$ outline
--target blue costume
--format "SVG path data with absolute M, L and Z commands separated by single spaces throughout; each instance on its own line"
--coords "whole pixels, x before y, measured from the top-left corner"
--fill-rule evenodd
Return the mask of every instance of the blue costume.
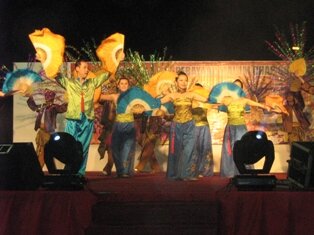
M 197 107 L 192 109 L 193 118 L 195 122 L 195 160 L 194 160 L 196 167 L 196 176 L 212 176 L 214 173 L 214 165 L 213 158 L 212 143 L 211 134 L 208 121 L 207 120 L 207 108 Z
M 233 148 L 235 141 L 240 140 L 243 135 L 247 132 L 247 129 L 244 117 L 245 107 L 241 103 L 233 102 L 227 106 L 228 121 L 224 131 L 224 135 L 223 139 L 220 170 L 220 175 L 223 177 L 232 177 L 239 174 L 238 170 L 234 162 L 233 155 Z
M 169 143 L 169 150 L 167 172 L 167 177 L 170 179 L 182 180 L 189 179 L 193 177 L 195 173 L 195 165 L 193 165 L 194 150 L 195 142 L 194 138 L 195 134 L 195 126 L 191 111 L 192 107 L 192 100 L 189 98 L 179 98 L 174 100 L 175 114 L 170 130 Z
M 117 113 L 115 121 L 113 128 L 112 137 L 112 151 L 113 159 L 116 167 L 117 177 L 126 177 L 130 176 L 134 174 L 134 164 L 136 141 L 136 134 L 134 124 L 134 117 L 132 113 Z

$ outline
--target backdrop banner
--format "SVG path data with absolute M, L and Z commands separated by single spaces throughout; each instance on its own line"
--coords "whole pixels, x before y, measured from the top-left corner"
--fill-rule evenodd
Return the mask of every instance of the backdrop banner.
M 282 61 L 172 61 L 171 71 L 176 72 L 181 70 L 187 73 L 191 81 L 195 81 L 201 84 L 210 91 L 213 86 L 222 82 L 232 82 L 239 78 L 244 84 L 244 90 L 247 94 L 247 97 L 256 101 L 264 103 L 264 96 L 259 94 L 260 91 L 258 85 L 261 86 L 266 83 L 270 83 L 268 93 L 284 96 L 282 89 L 282 81 L 279 76 L 278 71 L 288 70 L 288 62 Z M 275 144 L 287 144 L 289 134 L 285 131 L 282 120 L 282 114 L 264 112 L 260 109 L 252 108 L 250 112 L 246 114 L 247 125 L 249 130 L 254 130 L 259 129 L 265 131 L 269 139 Z M 29 109 L 26 103 L 27 98 L 19 95 L 14 95 L 14 116 L 13 121 L 14 141 L 34 141 L 36 134 L 34 127 L 36 114 Z M 211 130 L 213 144 L 221 144 L 222 142 L 224 128 L 227 121 L 227 117 L 226 113 L 217 111 L 217 109 L 211 109 L 208 114 L 208 118 Z M 312 123 L 312 118 L 313 96 L 306 93 L 302 93 L 305 103 L 305 109 L 303 110 L 310 121 Z M 101 131 L 102 125 L 100 124 L 101 106 L 96 109 L 95 132 L 92 144 L 99 144 L 98 136 Z M 64 90 L 54 84 L 50 83 L 46 81 L 38 87 L 42 90 L 47 84 L 49 87 L 54 86 L 57 91 L 57 97 L 56 102 L 64 102 Z M 65 121 L 64 114 L 58 114 L 57 131 L 63 131 Z M 309 129 L 306 133 L 308 141 L 314 139 L 314 128 L 312 124 Z M 68 76 L 71 76 L 72 63 L 67 63 L 63 67 Z M 14 63 L 14 68 L 19 69 L 28 67 L 30 63 L 19 63 Z M 41 68 L 40 63 L 34 63 L 32 70 L 38 72 Z M 35 97 L 36 102 L 42 102 L 43 97 L 38 93 Z M 252 87 L 249 89 L 245 86 L 248 84 Z M 94 66 L 91 62 L 90 66 Z

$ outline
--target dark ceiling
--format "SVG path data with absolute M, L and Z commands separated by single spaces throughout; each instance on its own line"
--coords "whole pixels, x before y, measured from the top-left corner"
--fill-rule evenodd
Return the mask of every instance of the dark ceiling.
M 183 0 L 120 0 L 90 1 L 74 0 L 0 0 L 0 40 L 1 52 L 0 63 L 9 66 L 14 62 L 27 61 L 30 55 L 34 54 L 34 50 L 27 36 L 36 29 L 48 28 L 55 33 L 63 35 L 66 39 L 66 44 L 79 48 L 89 41 L 93 40 L 97 43 L 110 34 L 117 32 L 125 34 L 125 48 L 137 51 L 146 57 L 156 52 L 162 54 L 163 49 L 167 46 L 167 55 L 172 56 L 173 60 L 209 61 L 222 60 L 275 60 L 279 59 L 266 47 L 265 40 L 273 41 L 275 37 L 275 25 L 289 36 L 289 24 L 302 24 L 305 20 L 307 24 L 307 47 L 314 45 L 314 1 L 308 0 L 258 0 L 195 0 L 191 1 Z

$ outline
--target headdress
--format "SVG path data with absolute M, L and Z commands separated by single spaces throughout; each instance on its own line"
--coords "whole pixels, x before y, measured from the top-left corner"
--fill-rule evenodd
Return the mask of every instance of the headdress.
M 54 100 L 54 99 L 56 95 L 56 93 L 54 91 L 47 89 L 44 91 L 45 100 L 48 101 L 50 101 Z

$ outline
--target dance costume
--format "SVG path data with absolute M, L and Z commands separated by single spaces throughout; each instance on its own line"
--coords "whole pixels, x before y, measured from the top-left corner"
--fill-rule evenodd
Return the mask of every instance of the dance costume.
M 195 126 L 191 111 L 192 107 L 192 99 L 185 97 L 183 98 L 179 98 L 174 100 L 175 115 L 170 129 L 169 144 L 169 153 L 168 158 L 167 177 L 170 179 L 183 180 L 187 179 L 192 178 L 195 173 L 195 165 L 193 165 L 194 150 L 195 142 Z
M 205 108 L 197 107 L 192 109 L 193 118 L 195 122 L 195 154 L 196 176 L 202 175 L 203 176 L 212 176 L 214 173 L 214 165 L 213 158 L 212 143 L 211 134 L 209 124 L 207 118 L 207 109 Z
M 56 76 L 56 81 L 67 91 L 68 99 L 68 108 L 66 114 L 66 123 L 65 132 L 70 134 L 78 141 L 82 143 L 83 149 L 83 162 L 81 167 L 78 173 L 81 175 L 85 175 L 89 149 L 94 127 L 93 122 L 95 117 L 94 112 L 94 91 L 108 79 L 109 73 L 103 73 L 97 77 L 87 79 L 82 83 L 77 79 L 69 79 L 61 75 Z
M 224 131 L 224 135 L 223 139 L 220 170 L 220 175 L 223 177 L 232 177 L 239 174 L 238 170 L 234 162 L 233 157 L 233 148 L 235 141 L 240 140 L 243 135 L 247 132 L 247 129 L 244 117 L 245 107 L 240 103 L 233 102 L 227 106 L 228 121 Z
M 132 113 L 118 113 L 113 127 L 112 138 L 112 150 L 113 158 L 116 168 L 117 176 L 119 177 L 130 176 L 134 174 L 134 164 L 136 141 L 136 136 L 134 124 L 134 117 Z

